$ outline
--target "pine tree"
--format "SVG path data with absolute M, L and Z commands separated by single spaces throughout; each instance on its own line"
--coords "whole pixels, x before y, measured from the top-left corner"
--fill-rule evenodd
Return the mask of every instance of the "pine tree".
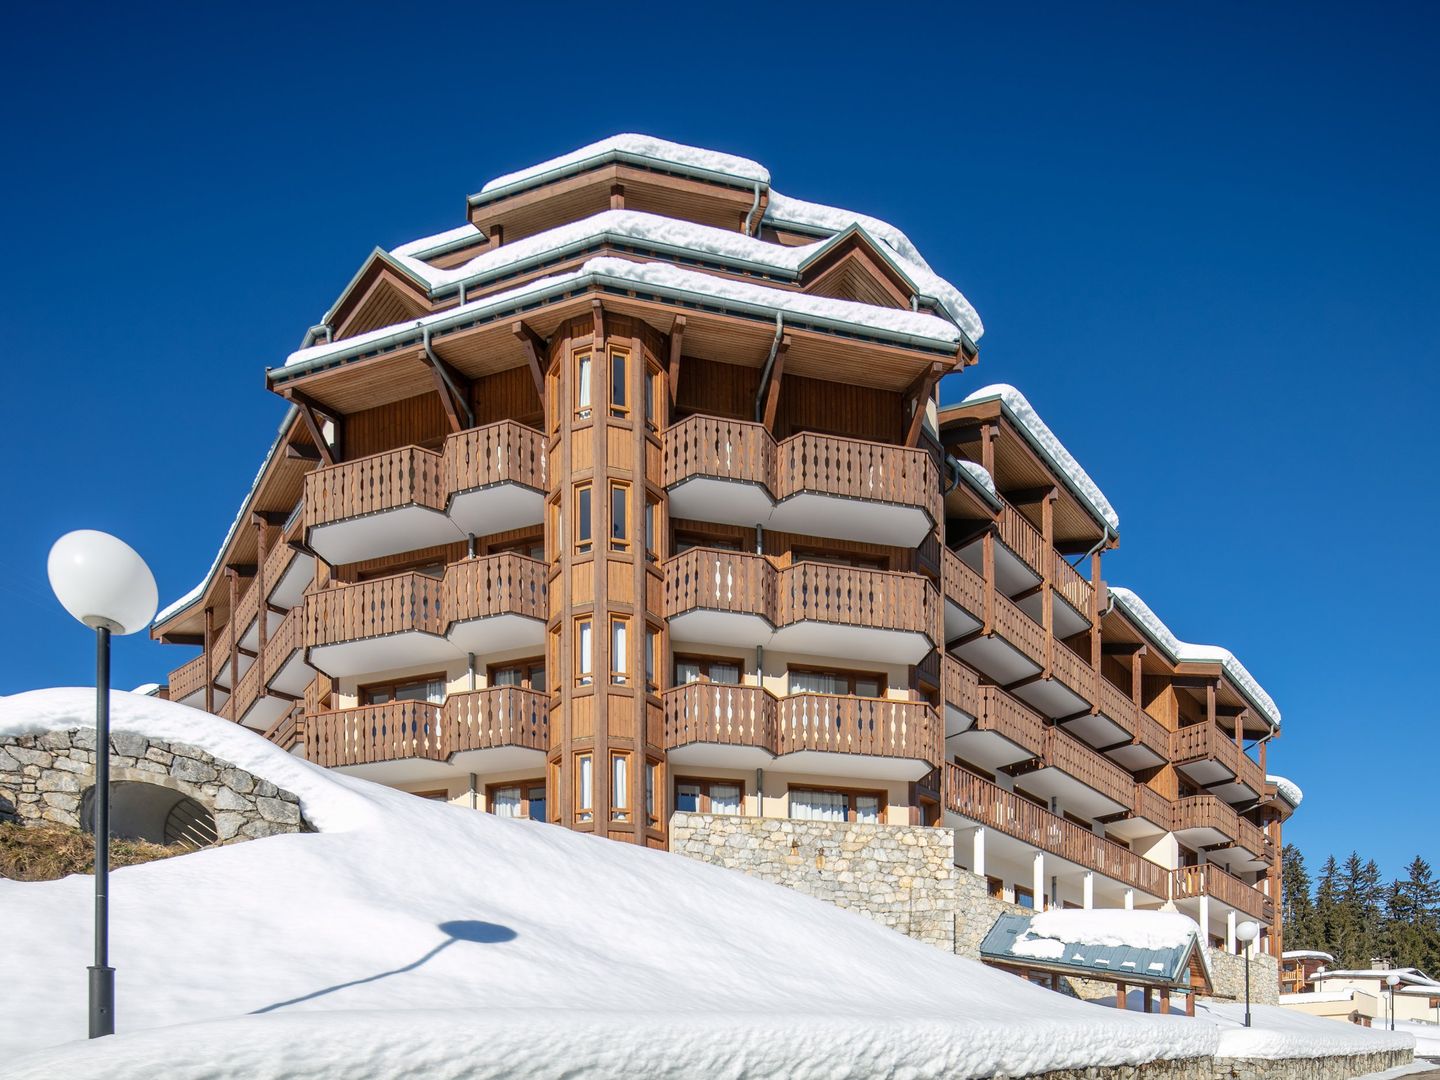
M 1312 882 L 1301 852 L 1294 844 L 1286 844 L 1282 852 L 1281 911 L 1283 939 L 1291 949 L 1322 949 L 1312 893 Z
M 1397 965 L 1418 967 L 1429 973 L 1440 968 L 1440 885 L 1435 880 L 1429 864 L 1418 855 L 1407 868 L 1408 877 L 1393 884 L 1389 893 L 1385 916 L 1386 939 Z

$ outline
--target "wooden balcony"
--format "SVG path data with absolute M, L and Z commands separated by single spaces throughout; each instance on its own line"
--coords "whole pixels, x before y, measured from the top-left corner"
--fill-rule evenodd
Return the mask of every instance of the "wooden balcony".
M 777 751 L 782 755 L 808 751 L 910 759 L 925 763 L 927 772 L 944 761 L 942 727 L 932 708 L 925 702 L 807 693 L 779 697 L 776 704 Z
M 1214 796 L 1203 795 L 1180 799 L 1173 804 L 1172 828 L 1176 833 L 1204 830 L 1237 844 L 1263 862 L 1273 862 L 1273 845 L 1262 829 L 1239 815 L 1224 801 Z
M 994 599 L 995 632 L 1037 668 L 1045 668 L 1047 656 L 1045 630 L 1015 604 L 1002 594 L 996 593 Z
M 1255 887 L 1245 883 L 1212 864 L 1182 867 L 1170 872 L 1170 896 L 1171 900 L 1196 899 L 1202 896 L 1208 896 L 1267 924 L 1274 924 L 1274 907 L 1272 899 Z
M 1041 758 L 1045 752 L 1047 731 L 1043 719 L 1035 712 L 998 686 L 981 686 L 979 690 L 979 707 L 974 730 L 997 733 L 1032 757 Z
M 541 643 L 546 616 L 546 564 L 517 554 L 503 553 L 449 564 L 442 578 L 412 571 L 360 583 L 336 585 L 308 594 L 304 609 L 303 639 L 311 664 L 334 677 L 465 657 L 466 652 L 487 653 L 506 647 Z
M 699 745 L 760 751 L 770 756 L 805 754 L 804 760 L 793 759 L 784 767 L 843 776 L 843 762 L 813 758 L 809 754 L 852 755 L 898 759 L 911 763 L 895 773 L 894 778 L 918 779 L 941 763 L 943 755 L 940 721 L 928 704 L 921 702 L 806 693 L 777 698 L 760 687 L 694 683 L 664 691 L 665 747 L 674 754 Z M 733 758 L 736 764 L 758 760 L 742 755 Z
M 439 762 L 446 761 L 450 752 L 441 730 L 442 705 L 415 701 L 395 701 L 384 704 L 311 714 L 306 717 L 305 737 L 308 760 L 326 767 L 359 766 L 416 758 Z
M 1183 727 L 1170 734 L 1170 758 L 1177 767 L 1195 775 L 1197 781 L 1209 787 L 1215 783 L 1218 775 L 1206 770 L 1185 767 L 1208 762 L 1216 763 L 1238 782 L 1249 788 L 1258 796 L 1264 792 L 1264 775 L 1258 764 L 1254 762 L 1234 740 L 1232 736 L 1213 723 L 1203 722 Z
M 1034 847 L 1160 899 L 1168 897 L 1169 871 L 1110 841 L 952 764 L 945 766 L 945 797 L 947 809 L 963 818 L 994 829 Z
M 1042 535 L 1014 506 L 1002 499 L 1001 511 L 998 520 L 998 537 L 1036 577 L 1043 578 L 1045 574 L 1045 562 L 1046 546 Z
M 452 753 L 513 748 L 547 752 L 549 748 L 549 697 L 545 693 L 515 686 L 498 686 L 453 694 L 446 699 L 442 711 L 442 745 Z
M 738 552 L 696 548 L 671 558 L 664 565 L 665 614 L 671 619 L 672 636 L 678 640 L 745 646 L 763 645 L 820 656 L 869 657 L 896 663 L 917 664 L 933 649 L 939 599 L 931 582 L 920 575 L 802 562 L 778 569 L 767 557 Z
M 1051 555 L 1053 562 L 1053 581 L 1056 592 L 1080 614 L 1089 619 L 1094 588 L 1090 581 L 1083 576 L 1058 552 L 1052 550 Z
M 1059 728 L 1046 728 L 1043 760 L 1045 765 L 1057 769 L 1131 811 L 1135 809 L 1136 783 L 1130 774 Z
M 1098 691 L 1096 671 L 1087 661 L 1062 642 L 1057 640 L 1054 645 L 1052 656 L 1052 672 L 1055 679 L 1088 705 L 1094 705 Z
M 194 695 L 203 693 L 208 670 L 208 657 L 202 653 L 180 667 L 171 671 L 168 677 L 170 700 L 190 704 L 196 704 L 187 700 Z
M 287 752 L 298 746 L 303 748 L 305 741 L 305 715 L 302 703 L 295 703 L 264 733 L 264 737 Z
M 466 534 L 493 534 L 541 521 L 546 480 L 545 440 L 541 433 L 510 420 L 452 434 L 439 452 L 412 446 L 396 448 L 312 471 L 306 476 L 303 521 L 309 545 L 330 563 L 348 563 L 465 539 Z
M 968 615 L 974 624 L 983 621 L 985 614 L 985 582 L 983 576 L 971 568 L 949 547 L 941 549 L 941 570 L 942 584 L 945 600 Z M 947 638 L 958 637 L 959 633 L 951 633 L 949 617 L 947 613 Z
M 1143 782 L 1135 782 L 1134 814 L 1166 831 L 1170 831 L 1172 827 L 1172 809 L 1173 805 L 1170 801 Z
M 941 518 L 938 474 L 929 453 L 918 449 L 812 433 L 801 433 L 776 443 L 763 425 L 696 414 L 668 428 L 664 435 L 664 484 L 670 492 L 671 516 L 751 526 L 758 524 L 780 531 L 910 547 L 918 545 Z

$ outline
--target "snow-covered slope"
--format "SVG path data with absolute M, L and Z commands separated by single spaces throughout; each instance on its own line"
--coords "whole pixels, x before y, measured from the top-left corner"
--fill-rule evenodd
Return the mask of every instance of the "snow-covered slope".
M 0 985 L 9 988 L 0 1019 L 0 1076 L 128 1077 L 555 1076 L 983 1076 L 1211 1053 L 1217 1038 L 1213 1025 L 1116 1013 L 1070 1000 L 916 942 L 812 898 L 682 857 L 431 802 L 313 767 L 237 726 L 174 703 L 115 693 L 114 727 L 200 746 L 296 793 L 320 833 L 273 837 L 118 871 L 112 881 L 112 961 L 118 972 L 117 1038 L 84 1042 L 92 892 L 88 877 L 41 884 L 0 881 Z M 89 726 L 93 717 L 93 693 L 51 689 L 0 699 L 0 733 Z

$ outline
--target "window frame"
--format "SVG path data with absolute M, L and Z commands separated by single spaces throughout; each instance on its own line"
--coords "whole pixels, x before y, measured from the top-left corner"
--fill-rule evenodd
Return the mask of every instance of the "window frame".
M 791 673 L 797 672 L 845 679 L 847 688 L 843 694 L 831 696 L 850 696 L 863 697 L 874 700 L 885 699 L 888 692 L 888 679 L 886 673 L 853 669 L 836 668 L 802 664 L 788 664 L 786 670 L 786 694 L 826 694 L 822 691 L 792 690 L 791 685 Z M 858 682 L 863 679 L 874 679 L 878 685 L 878 692 L 875 696 L 857 694 L 855 688 Z
M 575 484 L 574 491 L 574 500 L 576 523 L 575 534 L 575 550 L 577 555 L 588 555 L 593 553 L 593 521 L 594 517 L 593 486 L 590 481 Z
M 575 645 L 575 682 L 577 686 L 590 687 L 594 682 L 594 657 L 593 616 L 584 616 L 576 619 L 574 623 Z
M 395 691 L 424 683 L 439 682 L 442 687 L 442 695 L 440 701 L 409 699 L 402 699 L 420 704 L 440 705 L 448 694 L 449 677 L 446 671 L 414 676 L 407 676 L 357 685 L 355 695 L 360 707 L 377 707 L 388 704 L 394 704 L 400 701 Z M 389 689 L 390 697 L 387 702 L 372 702 L 365 700 L 368 694 L 378 689 Z
M 629 349 L 615 348 L 607 349 L 607 366 L 608 384 L 607 395 L 610 416 L 619 419 L 628 419 L 631 411 L 629 401 L 629 374 L 631 355 Z M 619 384 L 616 383 L 617 362 L 620 376 Z M 616 401 L 616 390 L 620 392 L 621 400 Z
M 608 624 L 609 640 L 610 686 L 627 686 L 632 685 L 631 671 L 631 654 L 633 650 L 631 630 L 632 620 L 629 615 L 612 613 L 609 617 Z M 618 650 L 616 639 L 617 629 L 621 637 Z M 617 651 L 625 654 L 617 657 Z
M 685 775 L 676 775 L 669 786 L 673 800 L 671 806 L 678 806 L 678 788 L 683 785 L 693 785 L 700 788 L 700 796 L 701 808 L 691 812 L 709 814 L 717 813 L 712 807 L 710 788 L 716 785 L 738 788 L 737 812 L 733 814 L 722 814 L 718 816 L 744 816 L 747 789 L 743 779 L 710 778 Z
M 576 753 L 574 759 L 574 768 L 575 810 L 577 823 L 592 823 L 594 819 L 594 795 L 595 789 L 593 767 L 593 753 L 587 750 Z M 590 768 L 588 798 L 585 790 L 586 766 Z
M 593 418 L 594 395 L 593 391 L 594 371 L 594 350 L 590 348 L 575 351 L 574 358 L 575 400 L 574 412 L 577 422 L 590 422 Z
M 788 784 L 786 792 L 787 817 L 792 820 L 806 820 L 794 818 L 792 797 L 795 792 L 810 792 L 826 794 L 838 794 L 844 796 L 846 801 L 846 813 L 845 822 L 850 823 L 858 823 L 856 812 L 856 799 L 860 797 L 877 797 L 876 824 L 881 825 L 886 824 L 888 809 L 888 793 L 882 789 L 853 788 L 811 784 Z
M 746 673 L 743 658 L 727 657 L 705 654 L 676 653 L 672 660 L 672 684 L 678 687 L 693 684 L 681 682 L 678 675 L 678 665 L 682 663 L 694 663 L 700 670 L 700 676 L 695 682 L 724 686 L 743 686 Z M 738 681 L 733 683 L 714 682 L 710 674 L 710 666 L 718 664 L 733 665 L 739 669 Z
M 633 488 L 629 481 L 611 479 L 608 486 L 610 519 L 609 526 L 609 545 L 611 550 L 619 552 L 629 552 L 633 536 L 631 517 L 633 502 Z M 622 513 L 616 514 L 616 504 L 617 496 L 623 500 Z M 621 531 L 616 533 L 618 525 Z
M 627 750 L 611 750 L 610 755 L 610 774 L 611 791 L 609 820 L 613 823 L 634 823 L 634 786 L 632 774 L 632 753 Z
M 498 782 L 485 785 L 486 812 L 495 815 L 495 800 L 494 793 L 502 789 L 518 788 L 521 793 L 520 803 L 522 811 L 519 817 L 528 820 L 548 820 L 548 818 L 537 818 L 533 816 L 531 793 L 536 787 L 546 791 L 546 783 L 544 777 Z M 549 811 L 547 798 L 546 815 Z
M 525 689 L 544 693 L 548 691 L 548 681 L 544 677 L 549 674 L 546 657 L 542 655 L 487 665 L 486 673 L 487 687 L 496 687 L 500 685 L 496 681 L 496 673 L 510 669 L 518 669 L 522 671 L 521 681 L 517 684 L 503 684 L 509 686 L 518 686 Z M 537 689 L 533 684 L 533 677 L 537 668 L 542 674 L 542 679 L 545 683 L 545 689 Z

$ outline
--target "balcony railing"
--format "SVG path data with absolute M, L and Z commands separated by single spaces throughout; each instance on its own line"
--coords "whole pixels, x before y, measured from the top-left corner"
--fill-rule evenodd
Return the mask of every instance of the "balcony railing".
M 938 600 L 932 583 L 920 575 L 800 561 L 778 570 L 765 556 L 695 547 L 665 561 L 665 611 L 670 618 L 696 609 L 759 616 L 776 628 L 810 621 L 932 635 Z
M 943 591 L 946 599 L 978 619 L 983 619 L 985 610 L 985 582 L 983 576 L 972 569 L 951 549 L 943 548 L 941 552 L 941 571 Z
M 999 635 L 1037 666 L 1044 667 L 1046 660 L 1046 638 L 1044 629 L 1027 615 L 1016 605 L 1002 594 L 997 592 L 994 597 L 995 629 Z
M 666 748 L 674 749 L 697 742 L 754 747 L 779 755 L 805 751 L 852 754 L 921 760 L 935 767 L 943 760 L 941 724 L 933 709 L 924 702 L 806 693 L 777 698 L 759 687 L 695 683 L 667 690 L 663 695 Z
M 941 667 L 942 693 L 944 701 L 969 716 L 978 716 L 983 709 L 980 683 L 976 673 L 947 654 L 943 658 Z
M 264 733 L 264 737 L 287 752 L 297 745 L 303 745 L 305 728 L 303 704 L 297 703 L 290 708 Z
M 1172 813 L 1172 802 L 1142 782 L 1136 782 L 1134 811 L 1136 816 L 1150 822 L 1167 831 L 1171 831 Z
M 517 747 L 542 751 L 549 750 L 549 698 L 545 693 L 516 686 L 497 686 L 484 689 L 453 694 L 445 701 L 442 712 L 442 734 L 450 753 L 506 747 Z
M 932 707 L 922 702 L 811 693 L 792 694 L 777 700 L 777 748 L 780 755 L 804 750 L 917 759 L 937 766 L 943 759 L 943 731 Z
M 1176 900 L 1209 896 L 1266 923 L 1273 922 L 1274 912 L 1272 899 L 1254 887 L 1239 880 L 1213 864 L 1177 868 L 1170 873 L 1171 899 Z
M 1081 614 L 1089 618 L 1093 588 L 1090 581 L 1085 578 L 1058 552 L 1052 550 L 1053 570 L 1053 581 L 1055 589 L 1065 600 Z
M 301 647 L 301 635 L 304 624 L 305 609 L 303 605 L 291 609 L 269 637 L 261 659 L 262 675 L 265 685 L 269 685 L 281 671 L 295 650 Z
M 546 439 L 540 432 L 514 421 L 503 421 L 453 434 L 447 438 L 442 453 L 442 489 L 448 496 L 501 483 L 514 483 L 543 492 L 547 489 Z
M 998 686 L 984 686 L 979 689 L 980 708 L 976 717 L 975 730 L 996 732 L 1038 759 L 1044 754 L 1046 743 L 1046 729 L 1043 719 L 1027 706 Z
M 380 512 L 413 505 L 443 512 L 446 502 L 443 462 L 440 454 L 409 445 L 315 470 L 305 476 L 304 523 L 305 529 Z
M 695 414 L 665 431 L 664 483 L 667 488 L 695 478 L 713 478 L 754 483 L 767 489 L 776 503 L 796 494 L 808 493 L 866 500 L 924 509 L 935 522 L 939 520 L 940 488 L 934 462 L 926 451 L 870 441 L 810 433 L 794 435 L 777 443 L 763 425 Z
M 203 689 L 207 673 L 207 655 L 202 653 L 169 674 L 168 681 L 170 700 L 180 701 Z
M 1261 768 L 1217 725 L 1206 721 L 1181 728 L 1171 734 L 1170 758 L 1178 766 L 1205 760 L 1216 761 L 1231 772 L 1236 778 L 1258 794 L 1263 792 L 1264 777 Z
M 1039 577 L 1045 577 L 1044 563 L 1045 545 L 1042 533 L 1038 530 L 1013 506 L 1002 499 L 998 534 L 1001 541 L 1030 569 Z
M 1212 829 L 1267 862 L 1273 860 L 1273 845 L 1262 829 L 1236 813 L 1234 809 L 1215 796 L 1203 795 L 1180 799 L 1173 804 L 1173 830 L 1178 831 L 1205 828 Z
M 1057 681 L 1088 703 L 1094 701 L 1097 691 L 1095 669 L 1064 643 L 1056 640 L 1053 650 L 1053 673 Z
M 699 682 L 673 688 L 663 693 L 664 737 L 666 750 L 670 750 L 696 743 L 708 743 L 759 748 L 774 753 L 777 745 L 775 722 L 775 698 L 760 687 L 716 684 Z
M 956 766 L 950 763 L 946 768 L 946 799 L 948 807 L 953 813 L 1021 840 L 1025 843 L 1099 873 L 1152 896 L 1163 899 L 1168 896 L 1169 871 L 1104 838 Z
M 1056 768 L 1128 809 L 1133 810 L 1136 797 L 1136 783 L 1130 774 L 1059 728 L 1052 727 L 1045 730 L 1045 765 Z
M 337 585 L 308 594 L 305 605 L 304 641 L 307 646 L 322 646 L 407 632 L 444 635 L 454 623 L 503 614 L 516 614 L 535 619 L 546 618 L 546 564 L 511 552 L 450 563 L 442 578 L 412 571 L 359 583 Z
M 282 579 L 296 555 L 296 550 L 282 539 L 276 539 L 266 554 L 263 566 L 264 587 L 267 593 L 271 592 Z

